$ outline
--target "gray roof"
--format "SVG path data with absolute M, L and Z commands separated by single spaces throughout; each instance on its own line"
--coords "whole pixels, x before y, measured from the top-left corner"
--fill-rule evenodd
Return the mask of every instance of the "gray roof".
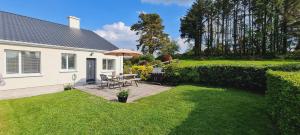
M 3 40 L 18 41 L 23 42 L 43 44 L 60 46 L 65 47 L 83 48 L 87 49 L 108 50 L 113 50 L 118 49 L 117 47 L 95 33 L 91 31 L 83 29 L 70 28 L 69 26 L 64 25 L 42 20 L 16 14 L 0 11 L 0 39 Z

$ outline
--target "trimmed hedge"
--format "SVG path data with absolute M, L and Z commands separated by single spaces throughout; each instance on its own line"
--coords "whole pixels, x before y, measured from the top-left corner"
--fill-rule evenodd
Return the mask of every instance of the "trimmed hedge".
M 300 65 L 298 64 L 281 65 L 259 66 L 254 66 L 232 65 L 203 65 L 195 67 L 181 67 L 174 63 L 169 65 L 164 68 L 165 72 L 164 82 L 173 84 L 186 83 L 196 83 L 212 85 L 225 86 L 244 89 L 253 90 L 264 93 L 266 89 L 266 74 L 267 70 L 272 69 L 272 70 L 293 71 L 300 70 Z
M 272 118 L 276 124 L 281 134 L 288 135 L 299 135 L 300 133 L 300 72 L 292 72 L 272 71 L 268 71 L 267 76 L 267 87 L 268 89 L 266 93 L 266 97 L 268 106 L 268 111 Z

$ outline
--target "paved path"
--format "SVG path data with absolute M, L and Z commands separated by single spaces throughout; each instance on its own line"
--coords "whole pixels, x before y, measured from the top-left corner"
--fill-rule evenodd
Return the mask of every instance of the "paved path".
M 170 90 L 172 87 L 167 86 L 150 84 L 146 83 L 139 83 L 139 85 L 138 87 L 135 85 L 124 87 L 121 88 L 124 89 L 129 89 L 129 96 L 127 102 L 132 102 L 141 98 L 157 94 L 164 91 Z M 86 86 L 81 86 L 75 87 L 80 90 L 88 93 L 94 95 L 99 96 L 111 101 L 117 101 L 117 94 L 120 90 L 119 88 L 111 89 L 106 88 L 102 89 L 96 85 L 84 85 Z
M 40 87 L 26 88 L 19 89 L 7 90 L 0 90 L 0 100 L 10 99 L 14 99 L 28 97 L 36 96 L 46 94 L 54 93 L 58 92 L 62 92 L 64 88 L 63 85 L 55 85 L 51 86 L 44 86 Z

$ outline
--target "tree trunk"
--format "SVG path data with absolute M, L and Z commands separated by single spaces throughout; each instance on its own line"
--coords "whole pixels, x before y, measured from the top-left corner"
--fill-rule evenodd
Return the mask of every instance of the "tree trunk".
M 243 24 L 244 24 L 243 27 L 243 53 L 245 56 L 246 52 L 246 5 L 244 5 L 243 16 L 244 17 Z
M 210 47 L 211 47 L 209 51 L 209 54 L 213 54 L 210 52 L 212 52 L 213 44 L 213 39 L 214 41 L 213 35 L 214 37 L 213 30 L 213 19 L 211 15 L 210 28 Z
M 237 54 L 237 11 L 238 13 L 237 8 L 238 5 L 237 5 L 235 1 L 234 17 L 234 18 L 233 22 L 234 20 L 233 26 L 234 24 L 233 29 L 233 39 L 234 43 L 233 48 L 235 54 Z M 238 0 L 234 0 L 236 1 Z
M 262 55 L 265 55 L 266 53 L 266 33 L 267 35 L 266 31 L 267 27 L 266 29 L 267 21 L 267 7 L 265 6 L 267 6 L 265 2 L 264 5 L 264 13 L 263 18 L 262 33 Z
M 224 46 L 224 34 L 225 34 L 224 27 L 226 25 L 224 24 L 225 23 L 225 16 L 224 13 L 222 13 L 222 28 L 221 28 L 221 32 L 222 32 L 222 39 L 221 42 L 222 42 L 222 53 L 224 53 L 224 47 L 226 47 Z M 223 11 L 224 12 L 224 11 Z

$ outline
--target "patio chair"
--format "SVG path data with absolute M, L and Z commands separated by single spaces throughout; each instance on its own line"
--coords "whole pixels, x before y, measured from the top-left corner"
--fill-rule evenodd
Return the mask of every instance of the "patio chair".
M 101 78 L 100 83 L 100 87 L 103 88 L 105 88 L 103 86 L 109 87 L 109 85 L 110 79 L 106 76 L 108 75 L 102 74 L 100 74 L 100 80 Z
M 124 84 L 124 80 L 123 80 L 119 78 L 111 78 L 113 79 L 109 82 L 108 86 L 109 88 L 113 88 L 114 90 L 115 86 L 116 86 L 121 89 Z
M 115 86 L 118 86 L 120 88 L 122 87 L 122 83 L 119 79 L 119 78 L 114 77 L 110 78 L 112 79 L 108 78 L 108 76 L 104 74 L 100 74 L 100 79 L 101 77 L 100 83 L 100 87 L 103 88 L 104 88 L 104 86 L 108 87 L 109 89 L 113 88 L 114 90 Z
M 139 81 L 141 81 L 141 78 L 139 77 L 134 76 L 134 78 L 129 80 L 131 81 L 131 86 L 133 82 L 135 83 L 138 88 L 139 84 L 138 86 Z M 141 76 L 139 74 L 136 76 Z

